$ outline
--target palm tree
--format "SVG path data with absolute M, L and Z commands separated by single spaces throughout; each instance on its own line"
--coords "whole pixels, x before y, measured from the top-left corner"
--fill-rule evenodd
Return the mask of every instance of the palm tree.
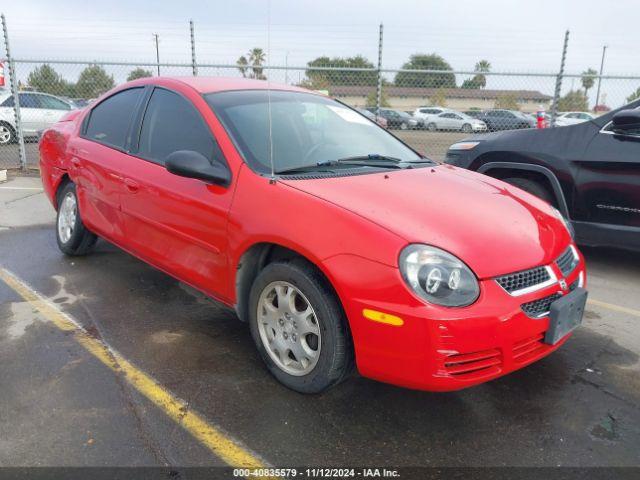
M 480 60 L 482 61 L 477 62 L 475 66 L 475 72 L 481 72 L 486 73 L 490 71 L 491 67 L 491 65 L 489 61 L 485 60 Z
M 583 72 L 581 79 L 582 85 L 585 91 L 585 97 L 589 98 L 588 97 L 588 91 L 594 86 L 595 82 L 595 75 L 597 75 L 597 71 L 591 68 Z
M 253 77 L 257 79 L 262 79 L 266 78 L 263 74 L 263 68 L 261 68 L 266 58 L 264 51 L 260 48 L 256 47 L 249 51 L 249 62 L 251 63 L 253 72 Z
M 239 57 L 236 63 L 240 72 L 242 76 L 246 78 L 246 76 L 248 68 L 248 63 L 247 59 L 244 55 Z

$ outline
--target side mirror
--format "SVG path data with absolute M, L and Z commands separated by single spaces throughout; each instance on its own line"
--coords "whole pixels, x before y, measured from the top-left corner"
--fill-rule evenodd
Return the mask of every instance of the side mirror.
M 623 134 L 631 132 L 637 133 L 640 132 L 640 110 L 624 110 L 615 114 L 612 119 L 612 129 L 615 133 L 619 133 Z
M 207 182 L 224 186 L 230 185 L 231 177 L 230 173 L 226 166 L 218 162 L 211 162 L 204 156 L 198 152 L 187 150 L 180 150 L 172 153 L 165 158 L 165 168 L 171 173 L 183 177 L 199 179 Z

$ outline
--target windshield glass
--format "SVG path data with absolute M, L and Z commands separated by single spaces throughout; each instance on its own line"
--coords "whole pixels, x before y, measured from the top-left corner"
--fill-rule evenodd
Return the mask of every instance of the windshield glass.
M 363 115 L 323 96 L 296 92 L 271 90 L 272 135 L 274 168 L 276 172 L 311 166 L 346 158 L 373 155 L 396 158 L 406 162 L 424 161 L 419 155 Z M 204 98 L 222 122 L 247 162 L 255 170 L 261 173 L 270 173 L 269 117 L 268 94 L 266 90 L 244 90 L 206 94 Z

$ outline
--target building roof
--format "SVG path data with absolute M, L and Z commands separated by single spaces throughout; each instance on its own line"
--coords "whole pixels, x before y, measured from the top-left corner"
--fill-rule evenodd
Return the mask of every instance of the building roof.
M 396 86 L 383 86 L 384 95 L 396 97 L 431 97 L 436 94 L 443 95 L 448 98 L 471 99 L 484 99 L 493 100 L 506 95 L 513 96 L 519 100 L 542 101 L 548 101 L 553 98 L 538 91 L 528 90 L 501 90 L 479 89 L 445 88 L 398 87 Z M 377 88 L 374 86 L 356 86 L 340 85 L 330 87 L 329 91 L 332 96 L 340 97 L 355 96 L 367 96 Z

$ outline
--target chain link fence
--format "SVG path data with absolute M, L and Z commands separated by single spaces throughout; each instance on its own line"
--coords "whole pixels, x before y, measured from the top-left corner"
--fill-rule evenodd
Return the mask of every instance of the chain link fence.
M 437 161 L 443 160 L 447 149 L 452 144 L 471 135 L 485 135 L 495 130 L 538 128 L 537 111 L 551 112 L 555 101 L 558 113 L 557 125 L 568 125 L 623 105 L 639 93 L 640 76 L 601 76 L 594 74 L 585 79 L 584 74 L 533 73 L 493 72 L 479 64 L 474 71 L 430 70 L 412 70 L 309 65 L 300 67 L 246 63 L 216 65 L 196 62 L 195 41 L 191 36 L 190 62 L 182 63 L 95 61 L 73 61 L 11 58 L 6 30 L 0 51 L 4 56 L 0 90 L 0 168 L 38 168 L 38 135 L 70 110 L 85 107 L 106 91 L 128 80 L 145 76 L 213 76 L 261 78 L 276 83 L 300 86 L 323 92 L 360 111 L 382 125 L 418 151 Z M 548 112 L 543 123 L 550 126 L 554 123 Z M 378 64 L 382 66 L 380 54 Z

